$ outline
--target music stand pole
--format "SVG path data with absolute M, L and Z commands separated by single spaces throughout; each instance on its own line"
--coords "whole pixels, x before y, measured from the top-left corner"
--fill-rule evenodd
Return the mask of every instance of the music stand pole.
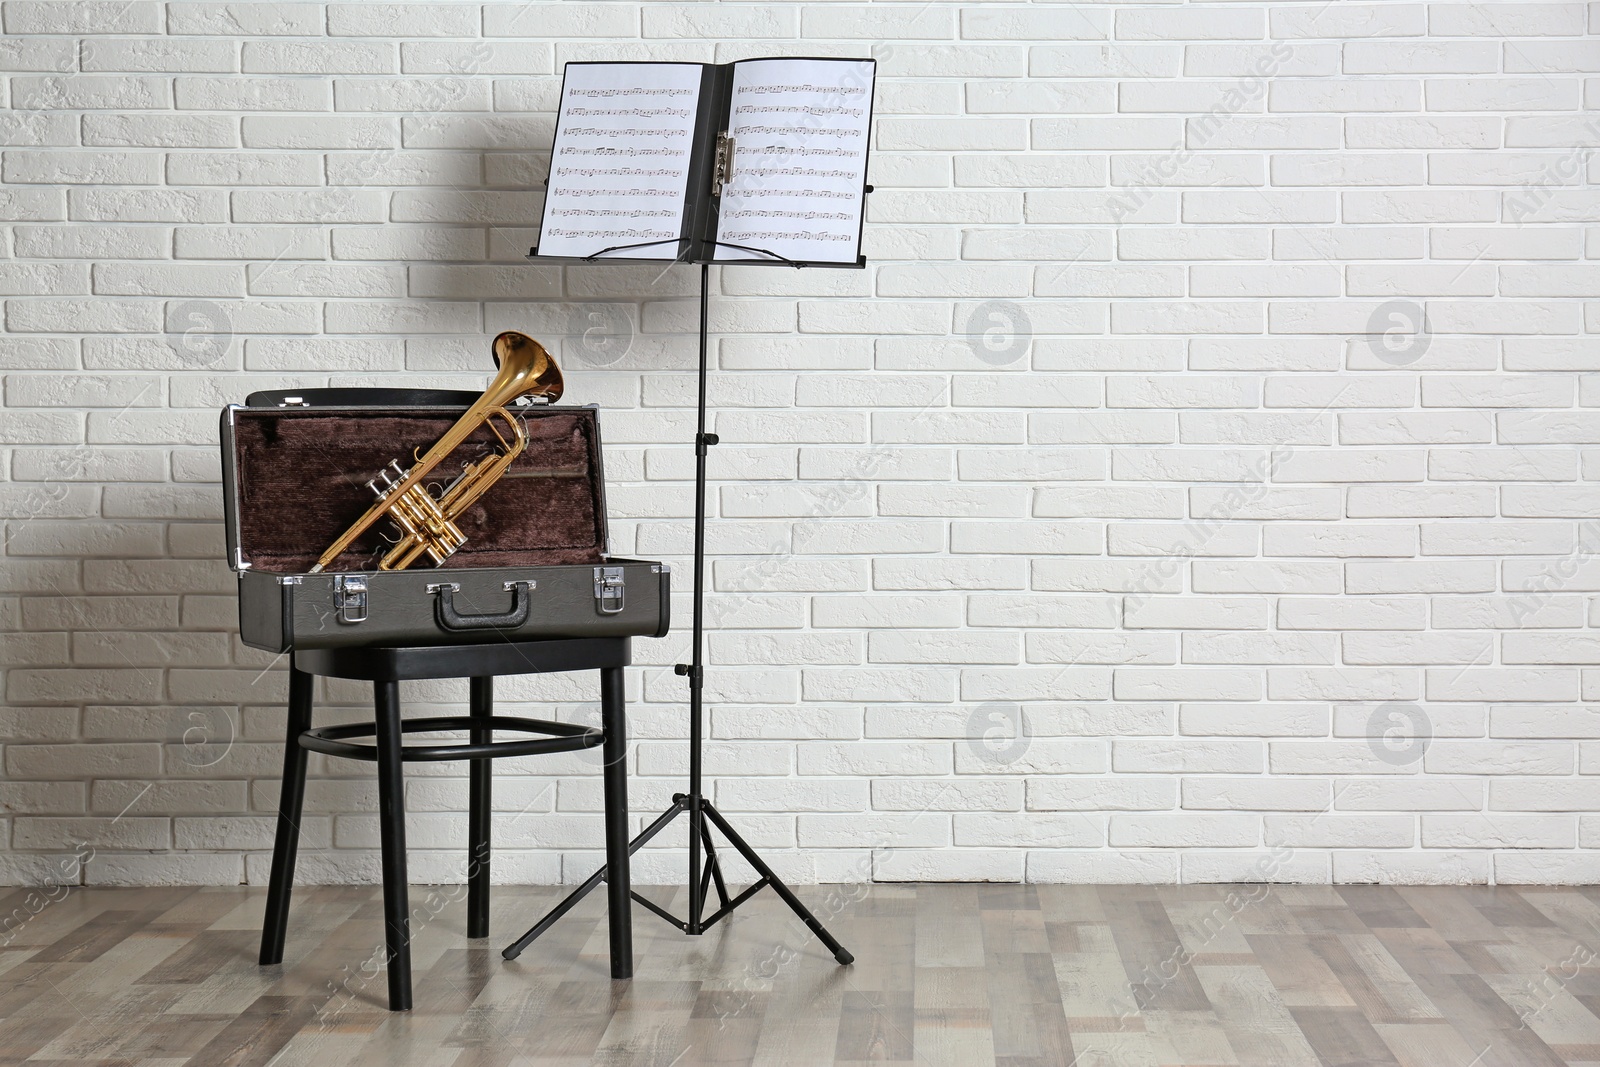
M 709 261 L 701 265 L 696 453 L 692 629 L 690 663 L 675 665 L 675 674 L 689 678 L 689 793 L 674 795 L 672 805 L 628 844 L 631 856 L 682 813 L 689 816 L 689 915 L 684 921 L 633 891 L 633 899 L 687 934 L 699 935 L 769 885 L 842 965 L 855 960 L 703 795 L 703 636 L 705 580 L 705 548 L 708 450 L 718 443 L 718 435 L 707 432 L 709 344 Z M 706 821 L 710 822 L 758 873 L 758 880 L 730 900 Z M 512 960 L 605 879 L 606 868 L 602 866 L 501 954 Z M 721 907 L 708 918 L 702 918 L 706 893 L 714 884 Z
M 709 341 L 708 315 L 709 301 L 709 263 L 702 263 L 700 272 L 699 343 L 697 410 L 692 629 L 690 664 L 675 666 L 675 672 L 688 677 L 689 693 L 690 766 L 689 807 L 689 901 L 688 934 L 700 934 L 703 910 L 700 845 L 704 829 L 702 806 L 703 682 L 703 615 L 708 451 L 719 439 L 707 432 Z

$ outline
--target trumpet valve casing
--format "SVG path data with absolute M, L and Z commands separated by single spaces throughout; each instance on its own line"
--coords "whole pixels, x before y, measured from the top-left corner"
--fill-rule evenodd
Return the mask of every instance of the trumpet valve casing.
M 402 533 L 400 546 L 380 562 L 380 569 L 394 569 L 402 558 L 407 563 L 417 553 L 405 551 L 409 548 L 419 548 L 437 565 L 455 553 L 468 539 L 443 509 L 438 501 L 420 484 L 414 486 L 394 501 L 388 515 Z

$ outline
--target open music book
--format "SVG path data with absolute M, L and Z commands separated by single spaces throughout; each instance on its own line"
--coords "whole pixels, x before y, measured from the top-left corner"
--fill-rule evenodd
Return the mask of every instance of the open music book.
M 631 62 L 575 62 L 566 64 L 536 258 L 582 258 L 697 262 L 757 262 L 857 266 L 860 256 L 875 60 L 795 57 L 745 60 L 727 64 Z

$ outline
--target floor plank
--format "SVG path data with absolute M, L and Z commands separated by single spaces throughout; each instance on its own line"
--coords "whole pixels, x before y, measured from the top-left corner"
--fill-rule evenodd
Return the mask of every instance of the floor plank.
M 1205 1065 L 1220 1067 L 1556 1067 L 1600 1062 L 1600 947 L 1600 893 L 1585 887 L 883 885 L 801 888 L 859 961 L 841 969 L 771 893 L 762 894 L 705 935 L 691 939 L 637 909 L 635 979 L 611 981 L 603 903 L 591 897 L 513 963 L 500 959 L 498 948 L 560 895 L 553 887 L 495 887 L 491 940 L 467 941 L 460 889 L 417 887 L 415 900 L 436 902 L 414 933 L 414 1011 L 385 1011 L 380 890 L 354 886 L 297 889 L 284 965 L 262 968 L 255 961 L 264 894 L 260 889 L 72 889 L 14 928 L 0 951 L 0 1063 L 50 1067 L 856 1067 L 1063 1067 Z M 651 898 L 682 912 L 684 892 L 652 888 Z

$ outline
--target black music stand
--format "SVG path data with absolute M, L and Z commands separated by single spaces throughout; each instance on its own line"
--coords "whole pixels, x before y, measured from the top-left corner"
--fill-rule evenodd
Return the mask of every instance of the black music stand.
M 700 260 L 700 299 L 694 538 L 692 645 L 689 664 L 676 664 L 674 673 L 688 678 L 690 721 L 689 792 L 674 795 L 673 804 L 628 844 L 630 857 L 682 813 L 689 817 L 689 915 L 682 920 L 632 890 L 633 899 L 687 934 L 699 935 L 769 885 L 842 964 L 851 964 L 855 957 L 844 948 L 702 794 L 702 763 L 703 617 L 708 450 L 718 443 L 718 436 L 707 431 L 709 269 L 711 265 L 750 265 L 758 263 L 796 267 L 825 266 L 864 269 L 865 256 L 858 256 L 855 264 L 799 262 L 762 249 L 711 242 L 773 258 L 766 260 Z M 761 876 L 754 884 L 730 898 L 707 824 L 707 819 Z M 602 866 L 501 954 L 512 960 L 605 879 L 606 868 Z M 678 243 L 674 240 L 614 246 L 584 257 L 538 257 L 542 262 L 597 263 L 609 252 L 666 243 Z M 708 917 L 703 917 L 706 896 L 714 884 L 720 907 Z M 629 259 L 631 263 L 673 261 Z M 527 258 L 538 256 L 536 246 Z

